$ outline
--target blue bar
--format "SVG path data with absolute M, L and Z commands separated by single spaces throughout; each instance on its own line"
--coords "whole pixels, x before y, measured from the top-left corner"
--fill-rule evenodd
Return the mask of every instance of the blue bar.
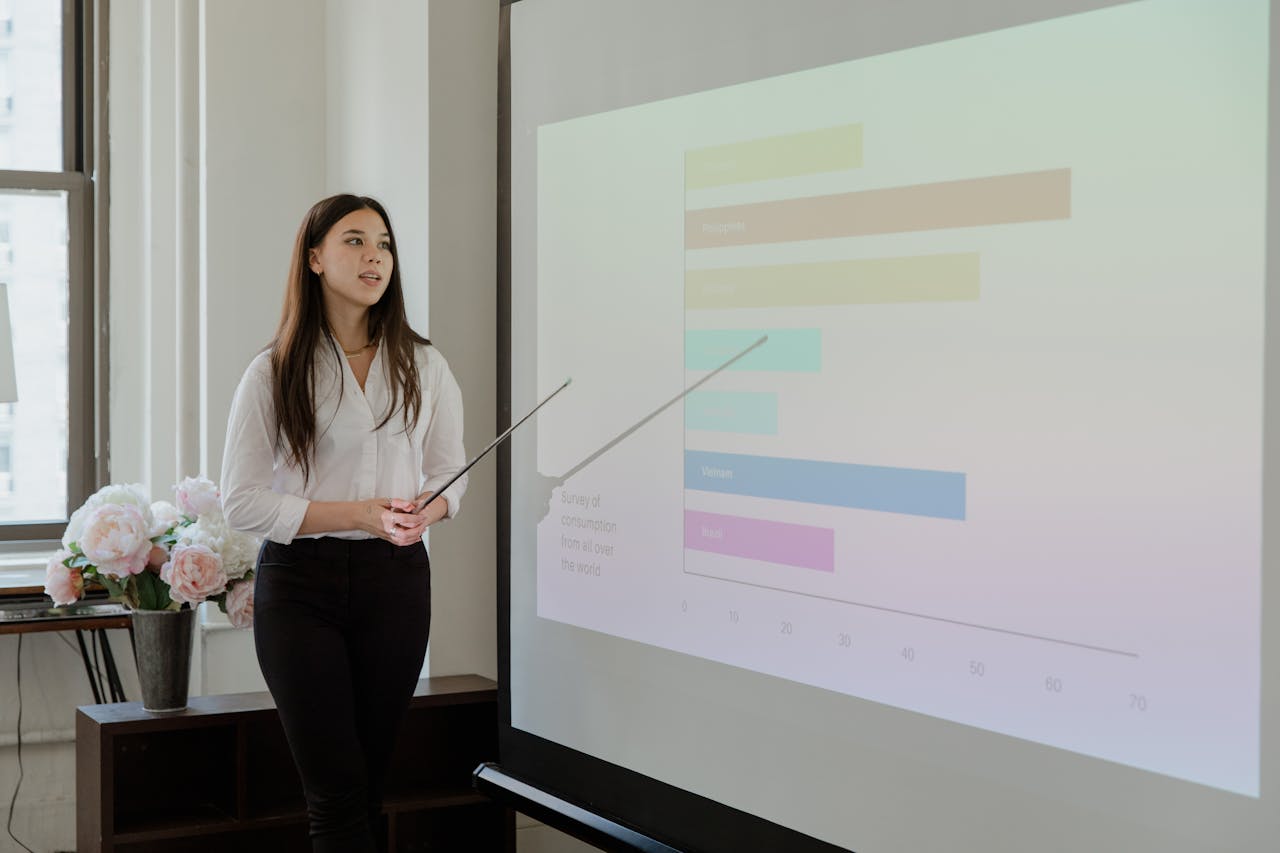
M 687 395 L 685 403 L 686 429 L 762 435 L 776 435 L 778 431 L 778 407 L 777 394 L 772 392 L 696 391 Z
M 821 329 L 792 329 L 726 329 L 685 331 L 685 365 L 687 370 L 714 370 L 767 334 L 768 340 L 758 348 L 746 354 L 727 369 L 737 371 L 817 372 L 821 370 L 822 362 Z
M 962 473 L 698 451 L 685 452 L 685 487 L 689 489 L 922 516 L 964 520 L 966 508 L 966 475 Z

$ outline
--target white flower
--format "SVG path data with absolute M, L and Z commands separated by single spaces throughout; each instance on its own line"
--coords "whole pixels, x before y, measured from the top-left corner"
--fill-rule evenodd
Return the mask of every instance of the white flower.
M 152 537 L 160 536 L 183 520 L 183 515 L 180 509 L 175 505 L 166 501 L 157 501 L 152 503 L 150 507 L 154 522 L 151 532 Z
M 149 498 L 144 487 L 140 484 L 106 485 L 87 499 L 85 503 L 72 514 L 62 539 L 63 546 L 68 548 L 82 537 L 86 523 L 90 515 L 101 506 L 111 504 L 134 505 L 141 511 L 148 531 L 153 528 L 155 522 L 151 512 Z
M 221 511 L 215 510 L 200 515 L 196 522 L 176 530 L 177 544 L 194 545 L 203 545 L 221 556 L 223 570 L 229 579 L 239 579 L 254 567 L 260 542 L 257 538 L 229 528 Z
M 177 504 L 182 511 L 189 516 L 197 517 L 221 508 L 220 493 L 216 484 L 204 477 L 186 477 L 174 487 Z

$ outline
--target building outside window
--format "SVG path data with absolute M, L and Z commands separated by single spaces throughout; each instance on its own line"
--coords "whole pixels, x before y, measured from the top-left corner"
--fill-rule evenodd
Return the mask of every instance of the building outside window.
M 0 347 L 12 342 L 19 400 L 0 408 L 0 540 L 57 539 L 68 515 L 97 485 L 93 377 L 93 210 L 93 90 L 85 38 L 92 30 L 93 2 L 50 2 L 46 0 L 0 0 L 0 282 L 7 290 L 11 329 L 0 329 Z
M 11 436 L 0 434 L 0 501 L 6 500 L 13 494 L 14 488 L 12 472 L 11 443 Z

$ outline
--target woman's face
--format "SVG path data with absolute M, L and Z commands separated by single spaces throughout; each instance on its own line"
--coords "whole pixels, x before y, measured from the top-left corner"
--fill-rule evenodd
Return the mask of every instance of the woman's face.
M 365 208 L 351 212 L 335 223 L 318 246 L 310 250 L 310 267 L 322 279 L 326 310 L 366 310 L 380 299 L 390 280 L 394 265 L 387 228 L 381 216 L 372 209 Z

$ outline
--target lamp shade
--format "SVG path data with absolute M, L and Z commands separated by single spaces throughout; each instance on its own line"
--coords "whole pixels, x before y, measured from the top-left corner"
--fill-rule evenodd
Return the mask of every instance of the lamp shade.
M 6 284 L 0 284 L 0 403 L 13 402 L 18 400 L 16 378 L 13 339 Z

